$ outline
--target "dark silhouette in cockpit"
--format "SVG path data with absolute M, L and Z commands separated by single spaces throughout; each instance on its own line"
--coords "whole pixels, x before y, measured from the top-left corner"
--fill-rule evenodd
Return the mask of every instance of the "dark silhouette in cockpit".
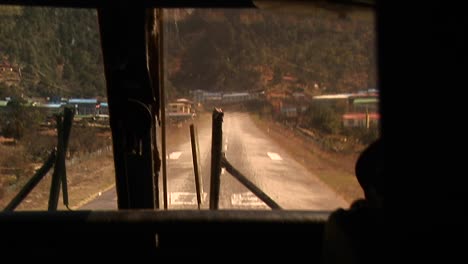
M 324 235 L 323 254 L 322 258 L 323 264 L 340 263 L 380 263 L 383 245 L 382 241 L 383 233 L 383 160 L 382 141 L 379 139 L 367 147 L 361 154 L 356 162 L 355 173 L 358 181 L 364 192 L 365 198 L 354 201 L 348 210 L 338 209 L 331 214 L 325 226 Z

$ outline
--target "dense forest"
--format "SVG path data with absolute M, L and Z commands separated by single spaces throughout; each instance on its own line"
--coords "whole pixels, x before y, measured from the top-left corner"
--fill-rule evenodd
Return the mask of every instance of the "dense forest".
M 277 87 L 289 89 L 300 89 L 310 94 L 334 93 L 355 91 L 376 87 L 374 16 L 371 12 L 355 11 L 344 14 L 324 9 L 317 9 L 312 13 L 305 15 L 259 10 L 234 9 L 228 10 L 194 9 L 192 10 L 172 10 L 166 13 L 167 58 L 168 62 L 170 87 L 181 88 L 194 89 L 232 91 L 259 89 L 266 90 Z
M 293 15 L 257 10 L 234 9 L 228 10 L 206 9 L 172 9 L 165 12 L 166 74 L 167 88 L 171 94 L 188 95 L 188 91 L 196 89 L 224 91 L 233 91 L 282 87 L 294 89 L 299 88 L 310 94 L 345 92 L 376 87 L 374 43 L 374 23 L 372 14 L 363 12 L 339 13 L 319 8 L 309 16 Z M 17 67 L 21 75 L 21 81 L 13 87 L 8 87 L 0 81 L 0 96 L 9 96 L 13 93 L 21 92 L 28 96 L 94 97 L 106 95 L 96 10 L 55 9 L 3 6 L 0 10 L 0 63 L 8 63 Z
M 69 97 L 73 96 L 82 97 L 105 96 L 105 85 L 100 47 L 97 14 L 95 10 L 20 7 L 2 6 L 0 10 L 0 62 L 8 63 L 18 68 L 21 75 L 21 81 L 17 86 L 4 91 L 0 91 L 3 96 L 12 96 L 19 92 L 27 96 L 60 96 Z

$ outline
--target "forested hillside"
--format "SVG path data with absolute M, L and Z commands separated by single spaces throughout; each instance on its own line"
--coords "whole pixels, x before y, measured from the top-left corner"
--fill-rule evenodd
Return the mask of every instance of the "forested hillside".
M 277 86 L 298 86 L 313 94 L 356 91 L 376 86 L 374 17 L 370 12 L 339 13 L 319 8 L 306 16 L 260 10 L 233 9 L 229 10 L 195 9 L 188 12 L 173 10 L 167 12 L 166 36 L 168 49 L 169 80 L 175 89 L 234 90 L 267 89 Z
M 319 9 L 307 16 L 294 15 L 258 10 L 233 9 L 229 10 L 197 9 L 178 10 L 172 9 L 166 12 L 165 36 L 166 44 L 167 86 L 170 93 L 188 95 L 188 91 L 196 89 L 224 91 L 232 91 L 258 89 L 268 89 L 276 87 L 299 88 L 310 94 L 356 91 L 376 86 L 374 43 L 374 22 L 371 14 L 360 12 L 345 14 Z M 13 93 L 21 92 L 29 96 L 58 96 L 93 97 L 106 95 L 96 11 L 80 9 L 55 9 L 2 6 L 0 10 L 0 63 L 6 62 L 17 67 L 22 80 L 13 87 L 8 87 L 0 81 L 0 96 L 9 96 Z
M 68 96 L 90 97 L 105 94 L 104 78 L 99 38 L 97 15 L 95 10 L 21 7 L 0 6 L 0 62 L 5 62 L 18 67 L 21 75 L 21 82 L 15 87 L 3 88 L 0 92 L 4 96 L 11 96 L 15 93 L 21 92 L 28 96 Z

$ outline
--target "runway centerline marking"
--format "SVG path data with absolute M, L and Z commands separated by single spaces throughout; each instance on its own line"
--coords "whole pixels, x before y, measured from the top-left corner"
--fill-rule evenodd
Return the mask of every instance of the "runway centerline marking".
M 245 192 L 243 193 L 235 193 L 231 195 L 231 204 L 234 206 L 238 206 L 257 207 L 263 207 L 267 205 L 252 193 L 250 192 Z
M 196 193 L 190 192 L 171 192 L 170 195 L 170 204 L 173 205 L 196 205 L 197 203 L 197 198 Z M 204 200 L 205 202 L 207 195 L 207 193 L 203 192 L 201 197 L 203 202 Z
M 274 152 L 267 152 L 267 155 L 273 160 L 282 160 L 281 156 L 278 154 Z
M 172 152 L 171 154 L 170 152 L 169 159 L 175 160 L 173 159 L 179 159 L 180 155 L 181 157 L 182 152 Z

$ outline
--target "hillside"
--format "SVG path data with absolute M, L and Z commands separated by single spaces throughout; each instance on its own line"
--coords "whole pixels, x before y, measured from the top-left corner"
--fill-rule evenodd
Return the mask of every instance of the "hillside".
M 282 88 L 303 90 L 310 95 L 315 94 L 354 91 L 376 86 L 374 43 L 374 19 L 372 14 L 362 12 L 344 13 L 319 8 L 307 16 L 257 10 L 233 9 L 228 10 L 214 9 L 171 9 L 166 11 L 165 37 L 166 41 L 167 88 L 170 95 L 188 95 L 188 91 L 196 89 L 226 91 Z M 2 6 L 0 10 L 0 63 L 12 65 L 20 79 L 19 83 L 5 82 L 6 77 L 0 73 L 0 97 L 23 93 L 29 96 L 93 97 L 106 95 L 96 11 L 81 9 L 56 9 Z
M 0 62 L 12 65 L 21 77 L 21 81 L 13 87 L 9 87 L 4 83 L 0 83 L 0 96 L 12 96 L 22 93 L 29 96 L 66 96 L 88 97 L 100 95 L 105 95 L 105 87 L 96 10 L 20 7 L 0 6 Z
M 196 9 L 184 14 L 180 10 L 168 11 L 166 16 L 167 62 L 171 86 L 181 93 L 195 89 L 229 91 L 257 89 L 267 89 L 286 86 L 291 89 L 300 88 L 311 94 L 347 92 L 376 87 L 374 16 L 368 12 L 354 12 L 345 14 L 323 9 L 318 9 L 306 16 L 259 10 L 233 9 L 229 10 Z

